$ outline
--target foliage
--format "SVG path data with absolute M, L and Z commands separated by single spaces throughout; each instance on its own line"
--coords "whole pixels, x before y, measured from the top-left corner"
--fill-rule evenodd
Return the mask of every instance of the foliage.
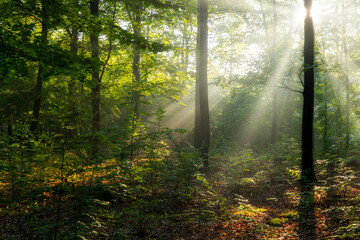
M 209 95 L 211 114 L 211 144 L 208 167 L 204 167 L 200 154 L 193 146 L 194 95 L 196 72 L 197 0 L 183 0 L 99 1 L 99 17 L 91 16 L 88 2 L 83 0 L 24 0 L 20 1 L 2 0 L 0 4 L 0 211 L 0 239 L 298 239 L 298 229 L 302 216 L 298 203 L 313 204 L 318 239 L 356 239 L 360 237 L 359 138 L 359 62 L 359 20 L 356 1 L 319 1 L 322 15 L 332 16 L 316 23 L 316 69 L 314 137 L 315 163 L 317 179 L 309 199 L 301 200 L 300 175 L 300 141 L 303 62 L 302 40 L 297 29 L 304 22 L 294 19 L 299 8 L 294 1 L 209 1 Z M 94 70 L 100 72 L 101 131 L 93 131 L 92 124 L 93 83 L 92 74 Z M 100 56 L 92 60 L 90 34 L 98 31 Z M 270 144 L 274 114 L 277 110 L 278 118 L 277 143 Z M 41 98 L 38 120 L 34 115 L 35 100 Z M 39 126 L 36 131 L 31 131 L 30 126 L 36 120 Z M 38 79 L 42 79 L 41 91 L 37 91 Z M 100 152 L 93 155 L 94 145 Z M 277 92 L 277 105 L 273 99 Z M 47 31 L 46 41 L 42 34 Z

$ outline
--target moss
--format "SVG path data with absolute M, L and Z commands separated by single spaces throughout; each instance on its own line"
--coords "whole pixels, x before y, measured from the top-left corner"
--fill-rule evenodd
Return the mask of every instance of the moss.
M 288 221 L 288 218 L 275 218 L 271 220 L 270 219 L 269 225 L 274 226 L 281 226 Z

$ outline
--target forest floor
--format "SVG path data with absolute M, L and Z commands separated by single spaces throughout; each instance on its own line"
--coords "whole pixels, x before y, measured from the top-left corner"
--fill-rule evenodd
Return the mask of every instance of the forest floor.
M 179 212 L 154 225 L 154 220 L 150 218 L 145 231 L 148 235 L 148 239 L 172 239 L 183 240 L 192 239 L 196 240 L 207 239 L 229 240 L 234 239 L 290 239 L 298 239 L 300 190 L 299 181 L 295 180 L 298 173 L 278 164 L 270 164 L 273 168 L 255 174 L 256 178 L 243 178 L 235 183 L 229 183 L 220 178 L 222 170 L 218 169 L 213 172 L 208 173 L 209 179 L 211 186 L 208 192 L 202 191 L 188 203 L 177 208 Z M 317 166 L 320 171 L 318 175 L 318 180 L 315 187 L 314 196 L 317 239 L 360 239 L 360 192 L 359 169 L 347 166 L 340 160 L 330 167 L 333 173 L 329 174 L 328 161 L 317 161 Z M 291 174 L 280 172 L 285 169 Z
M 190 182 L 186 175 L 179 181 L 164 180 L 161 171 L 149 171 L 149 165 L 153 170 L 163 165 L 154 162 L 140 160 L 137 164 L 140 169 L 147 169 L 147 175 L 137 176 L 130 180 L 113 174 L 108 174 L 101 178 L 101 172 L 105 173 L 114 168 L 110 163 L 102 165 L 102 170 L 98 170 L 97 180 L 89 179 L 91 169 L 82 173 L 83 178 L 77 182 L 71 182 L 70 175 L 61 182 L 50 181 L 45 185 L 28 178 L 22 189 L 10 182 L 2 182 L 0 186 L 0 239 L 131 239 L 174 240 L 289 239 L 298 239 L 300 190 L 298 178 L 299 169 L 287 167 L 289 163 L 260 162 L 257 166 L 244 167 L 245 162 L 241 167 L 219 157 L 210 161 L 213 166 L 205 175 L 195 173 L 195 178 Z M 314 194 L 317 239 L 360 239 L 360 192 L 359 169 L 348 165 L 343 160 L 336 160 L 331 164 L 327 161 L 317 161 L 317 179 Z

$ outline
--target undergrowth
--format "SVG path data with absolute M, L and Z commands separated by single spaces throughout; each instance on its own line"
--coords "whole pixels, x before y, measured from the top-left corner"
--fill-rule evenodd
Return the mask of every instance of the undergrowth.
M 298 239 L 300 189 L 299 182 L 300 173 L 298 145 L 292 139 L 260 153 L 250 148 L 234 149 L 230 152 L 213 153 L 210 159 L 210 169 L 204 169 L 198 152 L 191 147 L 174 143 L 175 150 L 169 151 L 163 142 L 155 148 L 143 149 L 143 155 L 131 161 L 120 151 L 116 154 L 104 152 L 99 160 L 90 160 L 85 149 L 67 141 L 65 136 L 43 136 L 34 138 L 24 129 L 20 129 L 13 139 L 1 138 L 0 239 L 259 239 Z M 319 239 L 358 239 L 360 235 L 360 188 L 358 174 L 354 171 L 353 158 L 350 166 L 347 160 L 330 155 L 328 159 L 316 160 L 317 181 L 315 187 L 314 194 L 317 235 Z

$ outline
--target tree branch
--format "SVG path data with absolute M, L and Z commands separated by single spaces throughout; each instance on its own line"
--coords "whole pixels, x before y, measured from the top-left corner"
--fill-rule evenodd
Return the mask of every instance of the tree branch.
M 291 88 L 283 82 L 282 84 L 284 85 L 279 88 L 287 89 L 291 91 L 303 94 L 303 91 L 302 91 L 295 89 Z

